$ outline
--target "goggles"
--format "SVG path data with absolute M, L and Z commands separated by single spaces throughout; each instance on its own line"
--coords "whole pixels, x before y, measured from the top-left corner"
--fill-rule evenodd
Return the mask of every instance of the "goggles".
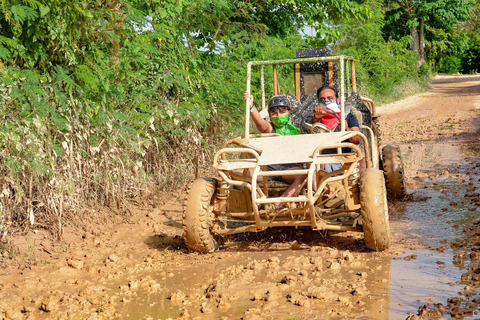
M 269 108 L 269 112 L 276 112 L 285 113 L 288 109 L 289 111 L 289 107 L 285 106 L 274 106 Z

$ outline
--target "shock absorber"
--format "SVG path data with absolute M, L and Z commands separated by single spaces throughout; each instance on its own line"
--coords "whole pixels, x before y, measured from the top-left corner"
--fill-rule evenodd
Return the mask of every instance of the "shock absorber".
M 217 191 L 215 195 L 216 200 L 215 205 L 216 212 L 225 212 L 226 210 L 227 202 L 229 195 L 229 191 L 228 184 L 223 180 L 222 180 L 218 182 Z
M 359 171 L 359 163 L 353 163 L 352 166 L 355 166 L 353 173 L 348 177 L 348 185 L 349 195 L 351 198 L 353 202 L 353 204 L 358 204 L 360 203 L 359 194 L 359 180 L 360 176 Z

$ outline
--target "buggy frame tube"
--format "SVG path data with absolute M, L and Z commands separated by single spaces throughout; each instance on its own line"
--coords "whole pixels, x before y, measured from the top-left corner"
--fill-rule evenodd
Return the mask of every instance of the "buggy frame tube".
M 378 147 L 376 143 L 375 138 L 373 131 L 370 127 L 363 125 L 362 124 L 362 129 L 365 129 L 369 131 L 371 139 L 371 146 L 372 150 L 371 155 L 373 166 L 375 168 L 379 168 L 379 163 L 378 159 L 379 159 L 378 155 L 379 155 Z
M 351 60 L 351 72 L 352 86 L 352 90 L 353 92 L 357 92 L 356 84 L 355 71 L 355 65 L 354 60 Z
M 277 65 L 274 64 L 273 67 L 273 77 L 274 91 L 274 95 L 279 95 L 280 93 L 280 87 L 278 78 Z
M 261 168 L 261 166 L 257 165 L 253 171 L 252 176 L 252 182 L 251 180 L 252 186 L 251 198 L 252 200 L 252 208 L 254 212 L 255 220 L 258 231 L 263 229 L 259 226 L 261 225 L 261 221 L 259 212 L 257 204 L 257 193 L 252 191 L 257 189 L 257 175 Z
M 340 70 L 340 87 L 341 103 L 340 107 L 341 113 L 341 124 L 340 122 L 342 132 L 345 131 L 345 115 L 344 111 L 345 99 L 345 82 L 344 71 L 345 67 L 344 58 L 342 55 L 340 58 L 339 64 Z
M 376 113 L 376 108 L 374 103 L 372 99 L 368 98 L 362 97 L 363 102 L 366 103 L 367 106 L 370 110 L 372 117 L 374 117 Z
M 252 107 L 250 106 L 249 105 L 248 99 L 245 103 L 245 127 L 244 136 L 247 140 L 249 136 L 250 120 L 250 110 L 248 110 Z M 247 63 L 247 77 L 246 90 L 249 94 L 250 93 L 251 89 L 251 63 Z M 262 90 L 262 95 L 264 94 L 264 90 Z
M 261 229 L 258 229 L 256 225 L 252 223 L 251 225 L 230 229 L 221 229 L 216 231 L 216 234 L 223 236 L 247 232 L 260 232 L 270 227 L 301 226 L 311 226 L 310 222 L 306 221 L 275 221 L 271 222 L 261 222 Z M 357 227 L 346 225 L 331 225 L 327 223 L 323 226 L 322 230 L 348 231 L 358 232 L 362 230 Z
M 262 111 L 264 110 L 266 106 L 265 105 L 265 89 L 264 72 L 264 65 L 260 66 L 260 78 L 262 94 Z

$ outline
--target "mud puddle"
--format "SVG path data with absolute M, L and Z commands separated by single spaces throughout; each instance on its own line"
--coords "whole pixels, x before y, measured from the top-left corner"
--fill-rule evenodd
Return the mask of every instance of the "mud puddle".
M 188 268 L 176 273 L 175 279 L 168 279 L 160 284 L 163 290 L 157 294 L 149 292 L 141 292 L 120 312 L 130 319 L 137 319 L 146 315 L 161 319 L 183 317 L 219 319 L 224 317 L 230 319 L 251 318 L 255 319 L 318 318 L 341 318 L 350 317 L 355 314 L 359 317 L 388 319 L 389 302 L 388 297 L 391 259 L 388 255 L 359 252 L 340 251 L 334 248 L 326 251 L 323 247 L 321 257 L 316 248 L 306 246 L 296 250 L 279 250 L 271 249 L 267 252 L 239 252 L 235 254 L 228 252 L 220 252 L 215 254 L 217 260 L 226 260 L 217 262 L 213 265 L 207 264 Z M 151 274 L 147 277 L 159 279 L 159 274 Z
M 369 252 L 363 248 L 362 235 L 345 233 L 326 236 L 307 230 L 300 230 L 294 233 L 280 235 L 275 232 L 229 238 L 220 251 L 213 254 L 205 262 L 204 255 L 198 255 L 198 264 L 144 275 L 148 278 L 160 279 L 161 293 L 139 292 L 121 312 L 132 320 L 146 314 L 154 318 L 205 317 L 219 319 L 223 317 L 238 319 L 258 316 L 266 319 L 296 317 L 303 318 L 345 318 L 404 319 L 427 303 L 445 303 L 449 298 L 458 296 L 464 287 L 458 283 L 466 267 L 454 264 L 453 257 L 456 253 L 449 245 L 464 234 L 458 225 L 473 220 L 476 214 L 469 210 L 467 201 L 458 199 L 458 194 L 465 193 L 453 180 L 464 179 L 457 175 L 454 179 L 425 180 L 424 188 L 414 190 L 410 200 L 393 204 L 391 210 L 395 241 L 399 241 L 400 245 L 394 245 L 394 254 Z
M 398 224 L 396 228 L 404 229 L 410 241 L 416 239 L 428 248 L 412 248 L 397 256 L 393 256 L 391 264 L 390 295 L 390 319 L 404 319 L 408 313 L 416 313 L 419 307 L 427 303 L 440 303 L 445 304 L 448 298 L 456 296 L 464 287 L 457 283 L 465 269 L 454 265 L 452 258 L 455 253 L 450 247 L 450 243 L 463 236 L 461 231 L 458 227 L 457 220 L 472 221 L 474 217 L 468 210 L 443 211 L 439 208 L 450 208 L 454 198 L 446 196 L 442 193 L 434 190 L 416 190 L 413 196 L 414 200 L 404 204 L 402 209 L 395 212 L 399 217 L 393 217 L 393 224 Z
M 407 313 L 414 311 L 427 302 L 439 302 L 444 303 L 448 298 L 456 295 L 463 287 L 455 283 L 461 278 L 461 272 L 454 267 L 451 257 L 446 254 L 433 253 L 427 250 L 407 251 L 405 257 L 393 258 L 390 288 L 390 319 L 404 319 Z
M 390 319 L 404 319 L 406 314 L 416 314 L 428 306 L 440 305 L 447 306 L 454 299 L 463 299 L 465 284 L 461 280 L 468 269 L 469 260 L 464 248 L 459 248 L 458 243 L 467 236 L 463 231 L 463 226 L 468 225 L 478 218 L 478 211 L 476 203 L 472 198 L 480 188 L 478 176 L 478 166 L 461 158 L 462 151 L 457 146 L 444 142 L 437 144 L 422 144 L 410 149 L 429 150 L 430 155 L 443 153 L 442 164 L 428 163 L 411 177 L 416 181 L 411 181 L 410 187 L 415 186 L 416 188 L 411 195 L 411 200 L 393 204 L 393 228 L 405 244 L 412 242 L 411 249 L 399 256 L 393 257 L 390 287 Z M 461 318 L 467 319 L 478 314 L 477 310 L 467 314 L 461 314 Z M 442 313 L 423 314 L 428 317 L 440 317 Z M 408 156 L 413 156 L 417 153 L 413 151 Z M 417 248 L 419 243 L 425 248 Z
M 181 265 L 174 269 L 148 274 L 147 278 L 160 279 L 161 293 L 139 292 L 121 312 L 132 320 L 146 315 L 161 319 L 183 317 L 234 318 L 319 318 L 346 318 L 404 319 L 410 314 L 415 314 L 425 304 L 447 304 L 448 299 L 459 296 L 464 287 L 459 281 L 466 269 L 465 264 L 455 263 L 454 257 L 459 251 L 451 249 L 451 244 L 464 236 L 461 226 L 475 219 L 477 212 L 473 211 L 469 200 L 463 196 L 469 189 L 478 187 L 478 180 L 469 186 L 469 172 L 475 172 L 469 163 L 455 167 L 449 165 L 417 172 L 424 178 L 417 180 L 408 200 L 390 203 L 391 220 L 395 243 L 390 252 L 376 253 L 365 249 L 361 234 L 351 233 L 333 233 L 327 236 L 307 229 L 292 231 L 273 231 L 227 238 L 220 251 L 210 255 L 196 255 L 196 265 Z

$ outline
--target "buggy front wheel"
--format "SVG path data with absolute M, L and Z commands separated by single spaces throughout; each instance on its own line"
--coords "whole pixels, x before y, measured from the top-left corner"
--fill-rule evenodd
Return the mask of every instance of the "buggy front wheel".
M 388 248 L 391 240 L 386 192 L 385 184 L 383 174 L 381 171 L 375 168 L 370 168 L 365 170 L 360 180 L 360 193 L 361 213 L 364 235 L 367 248 L 378 251 L 384 250 Z
M 207 253 L 212 252 L 219 246 L 213 237 L 210 230 L 214 218 L 213 207 L 213 198 L 217 185 L 216 181 L 213 179 L 202 179 L 204 178 L 195 180 L 190 188 L 185 201 L 184 207 L 183 224 L 185 240 L 186 245 L 191 249 L 197 251 Z

